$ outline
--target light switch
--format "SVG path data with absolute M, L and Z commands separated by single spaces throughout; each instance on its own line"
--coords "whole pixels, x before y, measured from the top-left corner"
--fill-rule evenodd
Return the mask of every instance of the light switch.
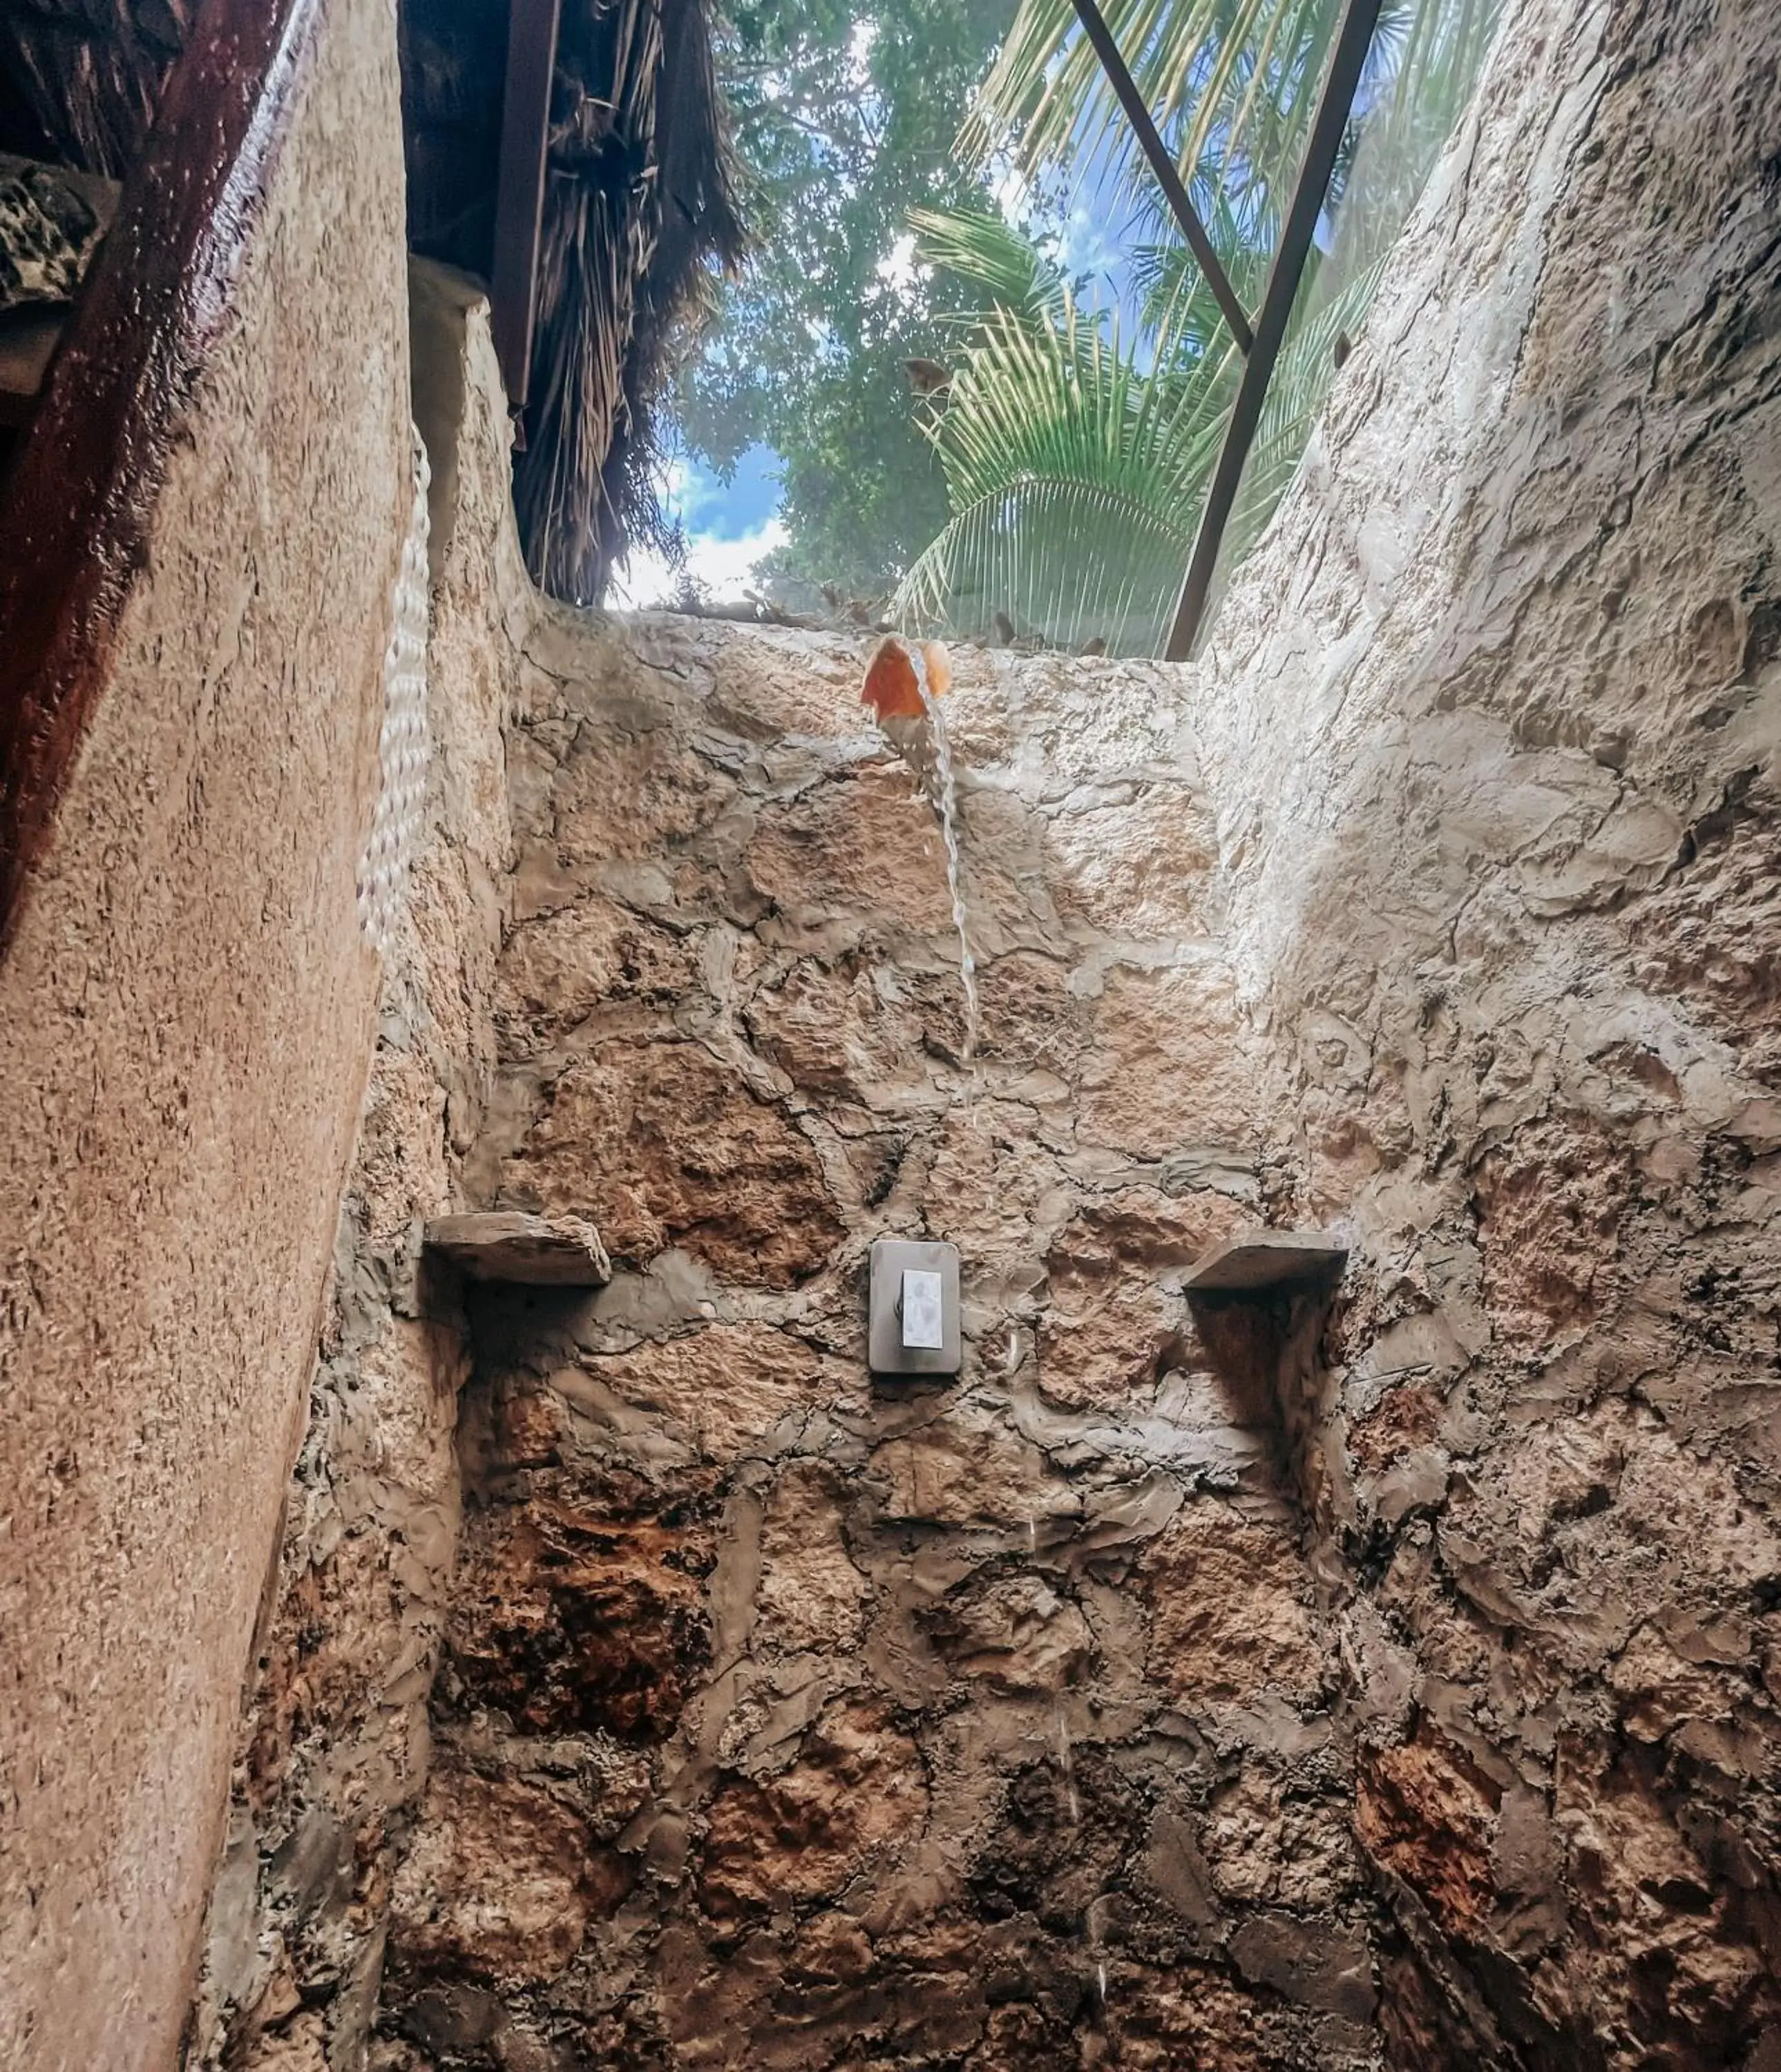
M 942 1276 L 939 1272 L 907 1268 L 902 1273 L 901 1318 L 901 1342 L 904 1347 L 940 1350 L 944 1346 Z
M 871 1245 L 866 1355 L 872 1371 L 878 1375 L 950 1375 L 958 1373 L 962 1361 L 959 1255 L 954 1245 L 938 1241 L 881 1240 Z

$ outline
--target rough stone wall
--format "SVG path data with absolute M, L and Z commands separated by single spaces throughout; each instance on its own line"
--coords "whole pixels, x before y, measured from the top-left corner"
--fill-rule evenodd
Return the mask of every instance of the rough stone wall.
M 1777 36 L 1759 10 L 1516 0 L 1479 105 L 1401 253 L 1296 487 L 1194 669 L 970 659 L 954 704 L 985 1041 L 966 1067 L 938 832 L 905 765 L 858 723 L 858 650 L 808 637 L 665 621 L 577 622 L 499 584 L 489 617 L 517 671 L 507 763 L 517 857 L 492 1004 L 500 1063 L 463 1197 L 593 1213 L 620 1265 L 603 1292 L 479 1294 L 457 1439 L 463 1527 L 430 1707 L 431 1768 L 410 1762 L 364 1827 L 352 1934 L 388 1940 L 372 2063 L 382 2072 L 689 2066 L 1582 2067 L 1582 2072 L 1775 2072 L 1781 1548 L 1777 1538 L 1775 693 Z M 866 1248 L 878 1231 L 954 1236 L 966 1260 L 968 1368 L 953 1386 L 870 1383 L 861 1346 Z M 1338 1225 L 1355 1252 L 1333 1314 L 1302 1301 L 1266 1339 L 1195 1330 L 1179 1276 L 1202 1245 L 1253 1219 Z M 329 2027 L 344 1968 L 311 1974 L 257 2061 L 358 2072 L 357 2032 Z
M 1395 1922 L 1380 1967 L 1384 2024 L 1396 2062 L 1667 2068 L 1781 2064 L 1781 1063 L 1776 543 L 1781 535 L 1779 29 L 1772 10 L 1693 5 L 1548 6 L 1512 7 L 1486 94 L 1339 384 L 1306 473 L 1227 608 L 1192 694 L 1230 901 L 1224 940 L 1266 1044 L 1272 1143 L 1302 1219 L 1350 1216 L 1361 1240 L 1327 1369 L 1314 1388 L 1324 1548 L 1363 1720 L 1354 1830 Z
M 354 879 L 376 782 L 380 663 L 409 479 L 401 274 L 403 233 L 396 50 L 387 6 L 337 0 L 327 18 L 249 250 L 232 324 L 190 400 L 120 619 L 107 682 L 0 982 L 0 2063 L 42 2071 L 168 2066 L 190 1993 L 249 1642 L 294 1451 L 372 1031 L 376 971 L 359 936 Z
M 458 1531 L 459 1482 L 453 1434 L 468 1352 L 457 1288 L 422 1257 L 424 1220 L 457 1206 L 457 1170 L 479 1127 L 495 1060 L 490 1004 L 511 847 L 501 736 L 514 675 L 501 606 L 526 594 L 504 490 L 508 440 L 484 302 L 437 268 L 413 267 L 411 342 L 416 415 L 433 459 L 431 615 L 427 654 L 430 757 L 424 820 L 400 934 L 385 962 L 376 1046 L 336 1243 L 332 1301 L 311 1383 L 308 1426 L 290 1486 L 274 1597 L 267 1606 L 233 1777 L 228 1834 L 212 1891 L 202 1987 L 187 2040 L 187 2065 L 286 2072 L 363 2066 L 380 1971 L 393 1839 L 428 1768 L 427 1705 Z
M 479 1293 L 476 1363 L 460 1427 L 465 1519 L 425 1803 L 394 1885 L 380 2065 L 1177 2064 L 1207 2062 L 1370 2062 L 1374 1997 L 1338 1663 L 1265 1403 L 1233 1397 L 1197 1346 L 1179 1283 L 1197 1254 L 1261 1210 L 1257 1095 L 1220 948 L 1213 823 L 1170 676 L 1157 668 L 963 657 L 951 706 L 983 1035 L 968 1066 L 939 824 L 903 760 L 862 721 L 858 644 L 660 620 L 600 631 L 553 615 L 532 636 L 508 755 L 519 870 L 494 1000 L 504 1069 L 467 1183 L 485 1201 L 592 1215 L 621 1268 L 600 1294 Z M 895 1232 L 952 1238 L 963 1250 L 967 1363 L 956 1384 L 870 1383 L 863 1363 L 864 1276 L 870 1240 Z

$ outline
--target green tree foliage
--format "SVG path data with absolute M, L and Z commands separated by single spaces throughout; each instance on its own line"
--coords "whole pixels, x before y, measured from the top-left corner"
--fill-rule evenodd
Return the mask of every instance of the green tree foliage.
M 742 279 L 724 288 L 716 324 L 682 380 L 681 432 L 690 451 L 724 475 L 749 446 L 764 442 L 782 458 L 788 544 L 775 558 L 779 574 L 872 594 L 887 590 L 948 516 L 944 477 L 914 412 L 904 359 L 933 353 L 939 316 L 969 306 L 970 290 L 953 274 L 920 276 L 908 265 L 911 209 L 965 206 L 984 195 L 989 160 L 968 169 L 952 150 L 961 121 L 1014 12 L 1014 0 L 738 0 L 719 51 L 720 72 L 734 114 L 738 152 L 752 179 L 747 210 L 757 248 Z
M 1067 648 L 1093 642 L 1117 654 L 1156 652 L 1192 545 L 1194 525 L 1239 376 L 1239 357 L 1198 270 L 1171 278 L 1146 295 L 1144 321 L 1127 337 L 1113 314 L 1081 305 L 1077 290 L 999 218 L 961 214 L 918 217 L 923 253 L 978 287 L 985 306 L 960 351 L 944 404 L 927 426 L 947 479 L 952 516 L 912 564 L 898 593 L 898 612 L 911 627 L 981 637 L 1001 627 Z M 1244 243 L 1225 216 L 1215 214 L 1211 227 L 1240 294 L 1258 289 L 1264 254 Z
M 1121 141 L 1123 117 L 1066 0 L 1025 0 L 965 127 L 965 154 L 978 164 L 1010 157 L 1036 176 L 1111 148 L 1147 243 L 1132 255 L 1141 316 L 1125 338 L 1105 312 L 1083 312 L 1067 292 L 1036 294 L 1023 285 L 1039 259 L 1011 253 L 1006 226 L 960 212 L 919 221 L 934 262 L 975 286 L 982 313 L 928 432 L 948 480 L 951 515 L 909 569 L 897 606 L 908 624 L 976 633 L 998 619 L 1061 646 L 1095 640 L 1117 652 L 1155 652 L 1161 643 L 1237 385 L 1240 364 L 1207 289 L 1133 146 Z M 1359 329 L 1391 248 L 1473 85 L 1500 0 L 1391 0 L 1383 12 L 1332 195 L 1333 230 L 1307 268 L 1224 546 L 1226 571 L 1253 545 L 1296 469 L 1347 339 Z M 1105 14 L 1182 165 L 1239 296 L 1257 309 L 1341 11 L 1339 0 L 1104 0 Z

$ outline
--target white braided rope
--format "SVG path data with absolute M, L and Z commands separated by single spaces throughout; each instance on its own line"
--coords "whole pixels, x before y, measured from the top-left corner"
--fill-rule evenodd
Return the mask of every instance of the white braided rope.
M 383 665 L 385 702 L 380 743 L 380 787 L 357 885 L 360 925 L 367 941 L 380 956 L 390 953 L 401 922 L 422 814 L 429 754 L 426 666 L 429 619 L 428 509 L 429 463 L 419 434 L 412 430 L 414 489 L 410 520 L 393 595 L 393 625 Z
M 959 944 L 960 976 L 965 1004 L 964 1039 L 960 1055 L 961 1063 L 970 1063 L 974 1055 L 979 1030 L 980 1011 L 975 960 L 969 939 L 963 889 L 955 774 L 944 713 L 931 685 L 924 643 L 912 639 L 903 644 L 912 665 L 917 689 L 928 722 L 933 746 L 949 898 Z

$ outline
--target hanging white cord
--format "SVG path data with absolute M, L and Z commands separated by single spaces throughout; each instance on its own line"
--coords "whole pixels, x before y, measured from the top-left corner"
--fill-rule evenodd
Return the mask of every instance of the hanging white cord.
M 428 508 L 429 462 L 418 432 L 412 428 L 414 488 L 409 524 L 393 594 L 393 627 L 383 663 L 384 711 L 380 742 L 380 785 L 372 827 L 358 875 L 358 902 L 362 931 L 370 947 L 387 957 L 393 946 L 404 908 L 424 803 L 429 753 L 426 664 L 429 622 Z
M 919 696 L 929 722 L 934 745 L 936 770 L 940 787 L 940 806 L 952 917 L 960 945 L 960 967 L 965 1009 L 965 1032 L 960 1062 L 968 1064 L 973 1058 L 978 1034 L 979 1010 L 975 963 L 967 936 L 953 767 L 944 715 L 930 686 L 926 656 L 920 641 L 906 643 Z

